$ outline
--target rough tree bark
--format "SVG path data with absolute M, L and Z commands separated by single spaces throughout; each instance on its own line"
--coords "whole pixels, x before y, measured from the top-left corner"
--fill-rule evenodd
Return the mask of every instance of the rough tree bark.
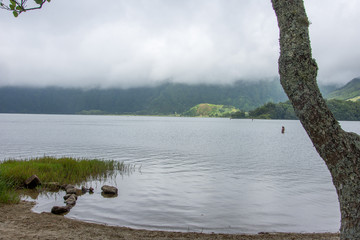
M 341 222 L 340 235 L 342 240 L 349 239 L 360 239 L 360 138 L 357 134 L 345 132 L 340 126 L 327 106 L 319 90 L 316 80 L 318 67 L 312 56 L 309 34 L 309 22 L 305 10 L 303 0 L 272 0 L 272 4 L 278 19 L 278 24 L 280 31 L 280 46 L 279 71 L 281 83 L 294 108 L 297 115 L 320 156 L 323 158 L 331 174 L 339 199 L 341 215 Z

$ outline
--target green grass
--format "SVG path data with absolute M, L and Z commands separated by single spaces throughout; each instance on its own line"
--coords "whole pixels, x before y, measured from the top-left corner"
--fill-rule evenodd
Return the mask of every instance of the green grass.
M 37 175 L 42 182 L 57 182 L 61 184 L 80 184 L 88 181 L 104 179 L 111 176 L 118 171 L 125 172 L 130 172 L 132 167 L 121 162 L 109 160 L 87 159 L 78 159 L 65 157 L 61 158 L 49 157 L 45 156 L 45 157 L 23 160 L 8 160 L 0 163 L 0 203 L 15 203 L 19 201 L 19 198 L 15 192 L 16 189 L 22 188 L 25 180 L 34 174 Z
M 13 185 L 11 182 L 7 181 L 0 176 L 0 203 L 18 203 L 20 199 L 20 197 L 16 193 L 14 190 Z

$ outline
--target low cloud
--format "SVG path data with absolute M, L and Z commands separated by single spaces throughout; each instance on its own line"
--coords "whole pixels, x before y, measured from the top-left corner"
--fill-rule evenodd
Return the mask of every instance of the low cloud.
M 120 0 L 108 5 L 91 5 L 85 0 L 72 1 L 63 0 L 50 2 L 41 10 L 22 14 L 16 20 L 10 13 L 2 12 L 0 19 L 0 26 L 3 31 L 0 48 L 0 86 L 13 85 L 81 87 L 130 87 L 156 84 L 165 81 L 188 83 L 229 83 L 241 79 L 247 80 L 271 78 L 277 77 L 277 60 L 279 55 L 277 22 L 270 1 L 256 0 L 186 0 L 182 1 L 172 0 Z M 360 50 L 357 46 L 360 7 L 360 1 L 332 1 L 306 1 L 307 10 L 312 23 L 310 29 L 314 55 L 320 67 L 319 81 L 328 83 L 345 82 L 359 75 Z

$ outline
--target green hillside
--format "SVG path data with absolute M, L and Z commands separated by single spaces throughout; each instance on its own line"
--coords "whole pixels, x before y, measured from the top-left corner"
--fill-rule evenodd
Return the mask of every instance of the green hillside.
M 49 114 L 120 114 L 143 115 L 165 115 L 180 114 L 201 103 L 210 103 L 216 105 L 233 106 L 241 111 L 236 117 L 244 117 L 243 112 L 251 111 L 269 102 L 278 103 L 288 100 L 277 78 L 271 81 L 239 81 L 232 84 L 217 85 L 205 84 L 199 84 L 191 85 L 175 83 L 165 83 L 160 85 L 149 87 L 141 87 L 125 89 L 118 88 L 100 89 L 61 88 L 57 87 L 38 88 L 16 87 L 0 87 L 0 113 L 26 113 Z M 342 88 L 334 91 L 334 86 L 320 86 L 325 97 L 338 98 L 344 95 L 341 99 L 349 99 L 356 100 L 360 95 L 360 79 L 358 78 L 352 81 Z M 329 96 L 327 93 L 333 91 Z
M 23 113 L 66 114 L 121 114 L 166 115 L 183 113 L 198 104 L 207 103 L 233 106 L 244 111 L 248 111 L 260 106 L 269 101 L 274 102 L 286 101 L 287 98 L 278 80 L 271 81 L 262 81 L 252 82 L 240 81 L 233 84 L 223 85 L 216 85 L 202 84 L 192 85 L 172 83 L 165 83 L 157 86 L 149 87 L 142 87 L 126 89 L 115 88 L 109 89 L 92 89 L 88 90 L 84 89 L 58 88 L 53 87 L 43 88 L 7 87 L 0 88 L 0 113 Z
M 330 93 L 325 97 L 328 99 L 333 99 L 346 100 L 357 101 L 360 97 L 360 78 L 355 78 L 341 88 L 334 91 Z
M 268 103 L 254 110 L 249 112 L 249 118 L 260 119 L 297 119 L 291 103 L 289 101 L 281 103 Z M 334 115 L 337 120 L 342 121 L 340 120 L 353 121 L 360 121 L 360 101 L 355 102 L 335 99 L 326 100 L 327 105 Z
M 204 103 L 195 106 L 190 109 L 182 114 L 183 116 L 196 117 L 229 117 L 233 114 L 239 111 L 239 110 L 232 106 L 224 105 L 219 105 Z

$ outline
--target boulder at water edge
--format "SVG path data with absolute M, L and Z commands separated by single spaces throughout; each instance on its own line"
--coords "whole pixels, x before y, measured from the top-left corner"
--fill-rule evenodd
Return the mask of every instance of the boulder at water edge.
M 72 206 L 71 205 L 67 205 L 65 206 L 55 206 L 51 209 L 51 213 L 59 215 L 62 214 L 69 212 Z
M 79 196 L 83 194 L 82 190 L 77 188 L 76 187 L 72 185 L 68 185 L 65 189 L 66 193 L 69 194 L 75 194 Z
M 71 194 L 65 201 L 66 205 L 69 205 L 74 206 L 76 204 L 77 196 L 75 194 Z
M 74 194 L 67 194 L 63 197 L 65 201 L 66 200 L 71 196 L 74 195 L 77 201 L 77 196 Z
M 28 178 L 25 182 L 25 187 L 30 189 L 34 189 L 35 188 L 39 185 L 41 185 L 41 181 L 40 180 L 36 175 L 32 175 L 32 176 Z
M 107 185 L 103 185 L 105 186 L 102 186 L 101 190 L 102 190 L 104 194 L 109 194 L 116 195 L 118 193 L 118 189 L 115 187 Z

